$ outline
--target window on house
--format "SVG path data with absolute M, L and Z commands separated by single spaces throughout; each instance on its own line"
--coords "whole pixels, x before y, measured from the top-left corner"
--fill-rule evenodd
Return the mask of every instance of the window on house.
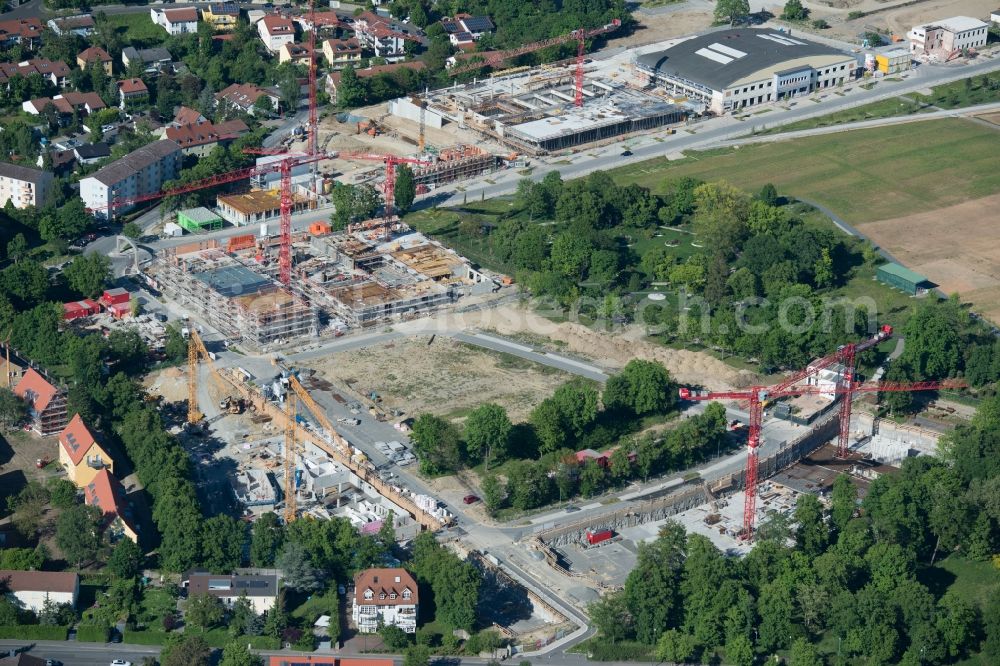
M 373 593 L 370 589 L 365 591 L 364 596 L 365 599 L 372 599 L 373 597 Z
M 384 592 L 379 594 L 379 598 L 380 600 L 384 600 L 386 598 L 386 594 Z
M 406 599 L 410 599 L 411 597 L 411 592 L 408 590 L 404 590 L 403 594 L 403 598 Z
M 397 598 L 397 594 L 395 593 L 391 593 L 390 595 L 390 599 L 394 600 Z

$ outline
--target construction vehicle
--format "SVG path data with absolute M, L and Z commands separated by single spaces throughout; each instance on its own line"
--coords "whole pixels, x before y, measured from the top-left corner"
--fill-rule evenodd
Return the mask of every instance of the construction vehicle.
M 230 396 L 228 396 L 220 401 L 220 408 L 230 414 L 242 414 L 246 407 L 245 401 L 241 398 Z

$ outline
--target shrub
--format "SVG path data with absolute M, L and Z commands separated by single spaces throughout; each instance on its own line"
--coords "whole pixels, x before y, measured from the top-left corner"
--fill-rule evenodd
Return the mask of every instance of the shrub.
M 269 636 L 242 636 L 236 640 L 241 643 L 245 642 L 250 644 L 252 648 L 263 650 L 277 650 L 281 648 L 281 643 L 279 639 Z
M 110 627 L 101 625 L 80 625 L 77 630 L 77 640 L 81 642 L 89 642 L 102 643 L 107 642 L 110 634 Z
M 170 638 L 173 634 L 167 632 L 155 630 L 137 630 L 133 631 L 126 631 L 123 635 L 123 643 L 142 645 L 164 645 Z
M 595 661 L 655 661 L 652 656 L 654 649 L 650 646 L 638 643 L 627 642 L 609 643 L 604 642 L 600 643 L 590 643 L 589 648 L 589 657 Z
M 17 625 L 13 626 L 0 626 L 0 639 L 43 640 L 52 640 L 61 641 L 67 639 L 69 627 L 62 626 L 40 625 Z
M 817 19 L 813 21 L 812 20 L 811 24 L 814 29 L 828 29 L 830 26 L 828 22 L 824 19 Z
M 853 20 L 865 17 L 865 12 L 861 11 L 852 11 L 847 16 L 848 20 Z

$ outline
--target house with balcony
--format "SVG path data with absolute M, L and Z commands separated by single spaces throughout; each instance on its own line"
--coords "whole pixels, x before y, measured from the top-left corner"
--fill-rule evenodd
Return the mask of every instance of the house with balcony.
M 72 34 L 85 38 L 90 36 L 93 32 L 95 25 L 93 17 L 88 14 L 81 14 L 79 15 L 69 16 L 51 19 L 47 22 L 48 27 L 58 36 Z
M 40 207 L 44 205 L 53 192 L 54 178 L 52 174 L 44 171 L 0 161 L 0 209 L 10 201 L 15 208 L 22 209 L 32 206 Z
M 156 47 L 148 49 L 139 49 L 129 46 L 122 49 L 122 61 L 126 71 L 136 63 L 141 66 L 143 74 L 157 75 L 162 71 L 173 71 L 173 57 L 166 48 Z
M 181 148 L 175 142 L 165 139 L 148 144 L 105 166 L 96 172 L 80 180 L 80 196 L 85 206 L 99 218 L 110 219 L 134 207 L 135 203 L 121 203 L 121 200 L 130 200 L 159 192 L 164 182 L 177 178 L 182 162 Z
M 309 65 L 310 61 L 310 51 L 307 45 L 290 42 L 282 45 L 279 51 L 279 63 L 291 62 L 295 64 Z
M 279 576 L 273 573 L 263 574 L 237 574 L 217 575 L 203 572 L 189 572 L 182 585 L 187 591 L 188 598 L 201 594 L 207 594 L 218 599 L 230 609 L 241 596 L 247 597 L 256 613 L 261 614 L 270 610 L 276 604 L 279 586 Z
M 403 568 L 374 568 L 361 571 L 355 574 L 352 618 L 359 632 L 364 633 L 373 633 L 378 631 L 381 626 L 395 625 L 407 633 L 415 633 L 416 629 L 419 597 L 417 584 L 413 576 Z
M 405 57 L 405 45 L 407 41 L 413 41 L 421 43 L 425 41 L 421 33 L 416 28 L 373 13 L 365 11 L 356 17 L 354 25 L 356 37 L 364 49 L 372 50 L 376 56 L 385 58 L 389 62 L 400 60 Z
M 331 69 L 341 69 L 345 67 L 349 64 L 357 64 L 361 59 L 362 55 L 360 43 L 354 38 L 348 39 L 330 39 L 323 42 L 322 47 L 323 55 Z
M 37 58 L 16 63 L 8 62 L 0 63 L 0 83 L 9 87 L 9 80 L 16 76 L 27 78 L 34 74 L 38 74 L 45 80 L 55 87 L 63 88 L 67 85 L 70 68 L 62 61 L 52 61 L 42 58 Z
M 149 93 L 148 89 L 142 79 L 136 78 L 131 78 L 118 82 L 120 105 L 120 109 L 125 110 L 132 109 L 148 101 Z
M 282 16 L 274 15 L 267 15 L 257 23 L 258 32 L 262 41 L 270 53 L 278 53 L 283 45 L 294 42 L 295 38 L 295 29 L 292 20 Z
M 162 27 L 171 35 L 177 35 L 197 32 L 198 14 L 197 8 L 193 7 L 170 9 L 160 9 L 155 7 L 150 9 L 150 17 L 153 23 Z
M 86 489 L 100 471 L 106 469 L 113 473 L 113 460 L 106 450 L 97 442 L 79 415 L 75 414 L 68 424 L 59 435 L 59 462 L 67 471 L 69 479 L 80 488 Z
M 65 428 L 68 422 L 66 392 L 47 380 L 36 370 L 32 368 L 26 371 L 14 389 L 15 395 L 28 402 L 32 430 L 42 436 L 47 436 L 57 434 Z
M 43 32 L 42 22 L 36 17 L 15 19 L 0 21 L 0 47 L 5 49 L 17 45 L 23 46 L 28 49 L 33 49 L 40 45 Z
M 219 32 L 228 32 L 234 30 L 237 25 L 240 13 L 239 5 L 234 2 L 217 2 L 201 9 L 202 20 L 212 26 L 214 31 Z
M 215 95 L 217 109 L 221 106 L 223 111 L 234 110 L 254 116 L 258 108 L 258 100 L 262 97 L 267 97 L 271 111 L 278 112 L 280 99 L 276 92 L 260 88 L 253 84 L 240 84 L 234 83 Z

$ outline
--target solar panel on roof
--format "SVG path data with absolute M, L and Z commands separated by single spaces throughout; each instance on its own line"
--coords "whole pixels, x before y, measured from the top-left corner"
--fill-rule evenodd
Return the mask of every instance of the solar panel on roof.
M 462 21 L 468 31 L 473 32 L 485 32 L 493 29 L 493 24 L 488 18 L 479 16 L 462 19 Z
M 442 26 L 447 33 L 454 33 L 460 31 L 460 27 L 456 23 L 451 21 L 442 22 Z

